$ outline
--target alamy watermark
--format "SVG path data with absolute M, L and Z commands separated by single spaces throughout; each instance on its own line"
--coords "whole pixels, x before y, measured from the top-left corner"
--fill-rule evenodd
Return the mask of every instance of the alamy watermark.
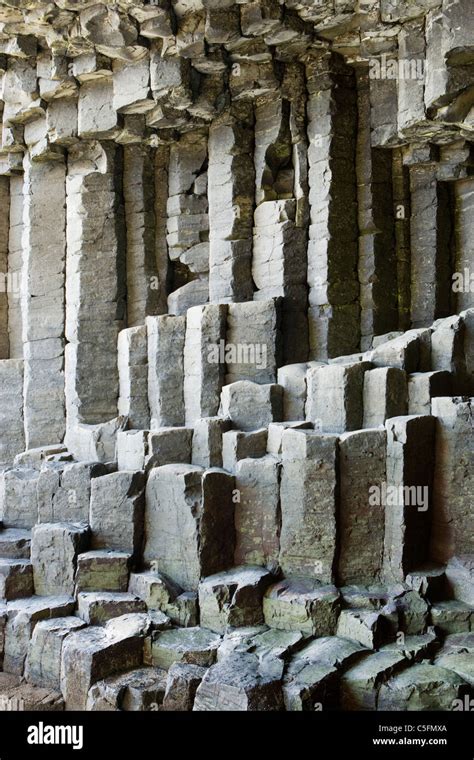
M 267 356 L 268 348 L 266 343 L 226 343 L 223 338 L 217 343 L 209 345 L 207 359 L 210 364 L 250 364 L 255 365 L 257 369 L 263 369 L 267 368 Z
M 429 490 L 428 486 L 402 486 L 390 485 L 383 481 L 380 485 L 373 485 L 369 487 L 369 506 L 409 506 L 416 507 L 418 512 L 426 512 L 429 507 Z
M 385 53 L 379 58 L 371 58 L 369 61 L 369 78 L 381 80 L 383 79 L 392 80 L 419 80 L 423 81 L 425 78 L 425 60 L 422 58 L 389 58 Z
M 474 273 L 467 267 L 465 267 L 462 272 L 455 272 L 452 276 L 452 288 L 453 292 L 474 293 Z

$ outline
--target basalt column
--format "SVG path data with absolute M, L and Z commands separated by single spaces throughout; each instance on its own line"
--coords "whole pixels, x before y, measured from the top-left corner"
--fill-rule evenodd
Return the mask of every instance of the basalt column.
M 209 131 L 209 149 L 208 192 L 210 229 L 209 233 L 210 249 L 209 270 L 209 301 L 214 302 L 224 302 L 252 300 L 253 291 L 251 275 L 252 231 L 255 175 L 252 157 L 253 153 L 253 108 L 246 104 L 241 104 L 214 122 Z
M 147 315 L 159 313 L 164 310 L 162 294 L 166 288 L 158 270 L 155 243 L 156 222 L 155 217 L 154 150 L 137 145 L 131 145 L 124 148 L 124 191 L 127 251 L 126 261 L 127 277 L 127 323 L 129 327 L 143 324 Z
M 24 414 L 26 449 L 62 441 L 65 431 L 64 385 L 64 309 L 66 221 L 65 202 L 65 165 L 62 159 L 52 162 L 35 162 L 26 156 L 24 164 L 21 303 L 24 352 Z
M 71 440 L 76 423 L 101 423 L 117 416 L 118 381 L 117 358 L 117 335 L 123 326 L 125 293 L 123 207 L 121 200 L 120 181 L 122 165 L 120 149 L 110 144 L 91 143 L 80 151 L 70 151 L 67 184 L 67 262 L 66 309 L 66 399 L 69 434 Z
M 355 132 L 357 119 L 354 71 L 346 66 L 340 56 L 324 53 L 310 58 L 307 65 L 308 114 L 308 138 L 310 219 L 308 256 L 310 358 L 322 360 L 341 354 L 349 354 L 358 351 L 360 340 L 357 265 L 358 244 L 356 179 L 355 172 Z
M 282 296 L 282 323 L 284 339 L 284 363 L 306 361 L 308 355 L 307 322 L 307 287 L 306 283 L 308 206 L 307 153 L 305 126 L 305 96 L 303 67 L 287 65 L 285 69 L 280 98 L 270 95 L 256 103 L 255 118 L 256 209 L 254 219 L 254 233 L 252 267 L 252 277 L 257 289 L 254 294 L 254 300 L 266 300 L 272 297 Z
M 387 333 L 398 328 L 398 315 L 396 286 L 397 276 L 394 243 L 394 234 L 392 190 L 391 155 L 389 150 L 371 146 L 369 77 L 366 70 L 359 70 L 357 75 L 358 93 L 358 113 L 359 117 L 356 160 L 358 201 L 359 243 L 358 273 L 360 285 L 361 327 L 361 349 L 370 348 L 373 336 Z
M 423 165 L 410 166 L 411 206 L 411 318 L 413 327 L 427 326 L 435 319 L 449 314 L 451 288 L 450 283 L 450 257 L 451 229 L 448 192 L 443 184 L 437 182 L 435 166 Z

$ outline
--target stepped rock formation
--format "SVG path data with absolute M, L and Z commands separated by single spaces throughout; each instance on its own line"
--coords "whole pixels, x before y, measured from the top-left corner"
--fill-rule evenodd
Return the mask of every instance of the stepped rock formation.
M 33 710 L 452 710 L 474 687 L 474 29 L 470 0 L 0 0 L 0 697 Z

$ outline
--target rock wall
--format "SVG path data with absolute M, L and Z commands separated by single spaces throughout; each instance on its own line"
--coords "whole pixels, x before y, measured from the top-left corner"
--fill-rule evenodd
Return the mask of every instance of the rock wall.
M 177 0 L 33 3 L 1 0 L 0 19 L 0 545 L 0 696 L 22 694 L 28 709 L 75 710 L 448 710 L 474 688 L 474 421 L 473 93 L 471 0 Z

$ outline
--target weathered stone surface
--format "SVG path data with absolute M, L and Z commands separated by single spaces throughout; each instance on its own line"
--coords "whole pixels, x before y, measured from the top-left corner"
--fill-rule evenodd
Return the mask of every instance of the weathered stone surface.
M 383 566 L 384 530 L 385 524 L 383 504 L 375 504 L 371 496 L 375 489 L 380 489 L 386 478 L 386 433 L 382 430 L 366 430 L 342 434 L 339 441 L 339 463 L 340 489 L 339 518 L 340 544 L 337 574 L 340 583 L 359 583 L 375 581 L 380 578 Z
M 324 582 L 332 582 L 334 569 L 336 537 L 336 466 L 337 440 L 336 436 L 320 434 L 310 431 L 286 430 L 283 435 L 283 463 L 280 492 L 282 523 L 280 542 L 280 563 L 285 575 L 301 575 L 319 579 Z
M 191 465 L 166 465 L 154 469 L 149 476 L 146 492 L 145 541 L 144 558 L 149 562 L 154 561 L 158 570 L 164 573 L 186 590 L 196 589 L 201 578 L 231 566 L 234 548 L 234 530 L 229 530 L 234 510 L 232 499 L 233 478 L 222 470 L 214 469 L 207 470 Z
M 113 674 L 118 671 L 141 666 L 142 659 L 142 642 L 140 633 L 128 626 L 120 626 L 115 619 L 103 627 L 89 626 L 81 630 L 70 633 L 63 644 L 61 658 L 61 689 L 68 710 L 86 710 L 89 688 L 97 681 Z
M 168 670 L 165 695 L 163 701 L 163 710 L 168 711 L 191 711 L 193 708 L 196 691 L 206 673 L 206 669 L 197 665 L 179 662 L 175 662 Z
M 123 471 L 97 478 L 93 481 L 91 489 L 90 520 L 92 536 L 91 542 L 94 549 L 107 548 L 128 551 L 133 554 L 141 551 L 143 536 L 143 524 L 145 503 L 144 496 L 145 480 L 142 472 Z
M 394 711 L 417 710 L 431 710 L 435 708 L 439 710 L 453 710 L 453 701 L 463 696 L 467 688 L 466 682 L 452 671 L 436 665 L 424 664 L 418 664 L 387 681 L 380 687 L 378 702 L 378 709 Z
M 266 663 L 260 663 L 257 657 L 251 654 L 233 654 L 210 668 L 207 672 L 197 690 L 193 710 L 198 711 L 248 711 L 263 710 L 277 711 L 283 709 L 283 701 L 280 678 L 272 669 L 272 662 Z M 280 668 L 276 668 L 277 674 Z
M 29 560 L 21 559 L 6 559 L 2 558 L 0 561 L 0 599 L 9 601 L 15 599 L 31 596 L 33 592 L 33 568 Z
M 71 632 L 84 628 L 85 623 L 77 617 L 63 617 L 40 621 L 35 626 L 29 647 L 25 667 L 25 677 L 28 682 L 37 685 L 48 686 L 59 691 L 60 685 L 61 652 L 64 641 Z
M 152 661 L 155 666 L 167 669 L 175 662 L 182 662 L 207 667 L 215 663 L 217 648 L 220 641 L 220 636 L 204 628 L 195 627 L 171 630 L 157 633 L 152 642 Z
M 246 458 L 238 461 L 235 472 L 235 485 L 238 496 L 234 506 L 235 514 L 234 520 L 236 541 L 234 559 L 237 564 L 247 564 L 268 565 L 278 562 L 279 552 L 280 512 L 280 488 L 281 464 L 276 457 L 270 455 L 258 458 Z
M 347 670 L 341 677 L 341 705 L 344 710 L 377 710 L 377 698 L 381 684 L 390 678 L 394 673 L 406 666 L 407 662 L 403 654 L 392 652 L 377 652 L 365 656 L 361 661 Z
M 78 555 L 75 582 L 76 592 L 87 591 L 127 591 L 131 555 L 125 552 L 106 550 L 93 550 Z
M 306 418 L 325 433 L 341 433 L 347 431 L 359 429 L 363 426 L 363 396 L 364 378 L 365 372 L 372 366 L 367 362 L 359 362 L 348 365 L 332 365 L 310 368 L 307 373 L 307 385 Z
M 363 401 L 363 428 L 371 428 L 383 425 L 388 418 L 406 414 L 429 413 L 412 411 L 408 409 L 407 387 L 407 379 L 404 371 L 393 367 L 371 369 L 364 374 Z
M 86 710 L 91 711 L 138 711 L 157 710 L 162 703 L 166 681 L 166 675 L 164 671 L 157 668 L 138 668 L 123 674 L 108 677 L 92 685 L 87 696 Z
M 57 597 L 31 597 L 13 601 L 7 604 L 7 613 L 8 617 L 5 629 L 5 637 L 3 669 L 7 672 L 22 675 L 32 633 L 37 622 L 46 619 L 72 615 L 74 608 L 73 598 L 62 596 Z
M 250 431 L 230 430 L 225 432 L 222 437 L 222 453 L 223 467 L 230 472 L 235 472 L 239 461 L 243 459 L 250 458 L 260 459 L 265 456 L 267 443 L 267 428 L 261 428 L 259 429 Z
M 270 587 L 264 596 L 263 607 L 265 623 L 273 628 L 292 631 L 298 630 L 308 634 L 319 636 L 329 636 L 335 633 L 340 607 L 339 593 L 334 586 L 322 585 L 317 582 L 308 579 L 304 580 L 282 581 Z
M 78 593 L 77 599 L 78 611 L 78 616 L 89 625 L 100 625 L 111 619 L 132 613 L 142 612 L 146 611 L 146 606 L 144 602 L 137 597 L 130 593 L 110 592 L 105 591 L 97 592 L 83 592 Z
M 204 579 L 199 585 L 198 591 L 200 614 L 200 624 L 205 628 L 222 633 L 229 627 L 233 627 L 257 625 L 263 622 L 263 611 L 262 604 L 264 592 L 272 580 L 271 573 L 259 567 L 242 566 L 223 573 L 214 575 Z
M 31 552 L 31 560 L 33 568 L 35 590 L 37 594 L 42 596 L 67 594 L 72 596 L 74 592 L 74 581 L 78 555 L 88 548 L 90 537 L 89 528 L 85 526 L 63 523 L 44 523 L 35 526 L 32 531 Z
M 224 386 L 221 396 L 221 406 L 222 414 L 230 419 L 237 428 L 246 431 L 253 431 L 266 426 L 275 421 L 282 421 L 282 403 L 283 395 L 282 388 L 276 384 L 261 385 L 248 381 L 238 381 L 229 385 Z

